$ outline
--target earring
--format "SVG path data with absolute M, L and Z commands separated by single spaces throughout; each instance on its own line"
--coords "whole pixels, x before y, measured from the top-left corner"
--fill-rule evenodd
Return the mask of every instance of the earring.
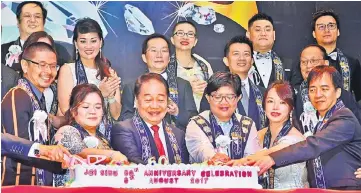
M 293 124 L 292 118 L 293 110 L 290 112 L 290 116 L 289 117 L 291 125 Z
M 76 56 L 76 60 L 78 60 L 78 52 L 79 52 L 77 48 L 76 49 L 76 54 L 75 58 Z
M 102 55 L 102 51 L 100 47 L 100 58 L 102 58 L 101 55 Z

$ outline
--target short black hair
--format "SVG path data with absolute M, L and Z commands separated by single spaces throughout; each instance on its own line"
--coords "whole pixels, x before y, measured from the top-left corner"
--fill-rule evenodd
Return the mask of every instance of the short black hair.
M 311 45 L 306 45 L 308 46 L 304 47 L 300 54 L 301 55 L 304 50 L 311 47 L 316 47 L 321 51 L 323 59 L 326 60 L 328 59 L 328 55 L 324 47 L 321 46 L 317 44 L 309 44 Z
M 45 26 L 45 22 L 47 17 L 47 11 L 44 7 L 42 3 L 38 1 L 24 1 L 22 2 L 17 6 L 16 15 L 18 22 L 20 22 L 20 17 L 22 12 L 22 8 L 27 4 L 35 4 L 41 8 L 43 17 L 43 22 Z
M 151 80 L 156 80 L 163 84 L 166 89 L 167 95 L 168 98 L 169 94 L 169 87 L 167 82 L 160 74 L 154 73 L 146 73 L 138 77 L 135 83 L 134 90 L 135 97 L 138 98 L 141 88 L 143 84 L 150 81 Z
M 272 25 L 273 27 L 274 23 L 273 25 L 273 21 L 272 17 L 264 13 L 258 13 L 256 14 L 249 19 L 248 24 L 248 28 L 252 28 L 251 27 L 255 21 L 261 20 L 265 20 L 269 21 Z
M 250 47 L 251 51 L 251 55 L 253 55 L 253 44 L 251 40 L 245 36 L 236 36 L 232 38 L 226 45 L 224 49 L 224 57 L 227 57 L 228 56 L 231 45 L 237 43 L 246 44 Z
M 220 88 L 224 86 L 229 86 L 233 89 L 237 96 L 238 97 L 242 94 L 241 87 L 241 80 L 239 76 L 231 73 L 229 72 L 222 72 L 218 71 L 211 76 L 205 89 L 205 94 L 209 96 L 210 96 L 212 92 L 216 91 Z
M 340 23 L 338 15 L 332 10 L 320 10 L 316 11 L 313 15 L 312 26 L 313 31 L 314 31 L 316 26 L 316 22 L 320 17 L 325 16 L 330 16 L 334 18 L 336 22 L 337 26 L 337 29 L 340 29 Z
M 52 52 L 57 56 L 56 50 L 50 45 L 44 42 L 35 42 L 27 46 L 24 50 L 22 54 L 22 58 L 20 59 L 25 59 L 31 60 L 34 56 L 35 52 L 40 51 L 47 51 Z
M 323 76 L 323 74 L 329 74 L 332 80 L 333 86 L 334 84 L 335 89 L 339 88 L 343 89 L 342 78 L 339 72 L 332 66 L 321 65 L 323 66 L 318 66 L 313 68 L 309 74 L 307 79 L 308 87 L 310 86 L 310 82 Z
M 197 35 L 197 28 L 195 24 L 189 21 L 185 20 L 186 21 L 181 21 L 175 24 L 172 31 L 172 33 L 173 31 L 172 36 L 174 36 L 175 30 L 178 25 L 184 24 L 188 24 L 192 26 L 193 28 L 194 26 L 195 32 L 195 38 Z
M 142 48 L 142 54 L 146 54 L 146 52 L 148 48 L 148 43 L 151 39 L 160 38 L 166 41 L 167 45 L 168 45 L 168 49 L 172 48 L 169 46 L 171 45 L 169 40 L 163 35 L 162 34 L 154 33 L 154 34 L 147 36 L 145 40 L 143 41 Z

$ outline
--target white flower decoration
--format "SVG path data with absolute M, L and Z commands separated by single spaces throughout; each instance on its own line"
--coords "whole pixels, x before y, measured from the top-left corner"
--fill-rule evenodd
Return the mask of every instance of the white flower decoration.
M 304 112 L 308 114 L 312 113 L 316 113 L 316 109 L 313 107 L 312 103 L 308 101 L 309 102 L 304 103 L 303 108 L 304 108 Z
M 306 138 L 310 136 L 314 136 L 313 135 L 311 131 L 306 131 L 308 132 L 304 133 L 304 135 Z
M 20 54 L 22 51 L 21 47 L 18 45 L 11 45 L 8 50 L 10 54 Z
M 97 148 L 99 144 L 99 141 L 96 137 L 92 136 L 89 136 L 85 137 L 83 141 L 86 145 L 88 148 Z
M 8 50 L 10 52 L 6 54 L 5 58 L 6 66 L 12 67 L 13 63 L 18 63 L 19 61 L 19 57 L 22 52 L 22 48 L 18 45 L 11 45 Z
M 227 136 L 222 135 L 218 136 L 215 140 L 217 148 L 218 147 L 224 148 L 225 147 L 229 147 L 227 146 L 231 143 L 231 139 Z
M 47 126 L 45 122 L 48 116 L 46 112 L 41 110 L 36 110 L 33 115 L 33 116 L 29 122 L 28 126 L 28 130 L 30 138 L 31 139 L 30 124 L 33 120 L 34 124 L 33 129 L 34 134 L 33 141 L 39 141 L 40 139 L 40 135 L 41 135 L 44 142 L 48 140 L 48 137 Z

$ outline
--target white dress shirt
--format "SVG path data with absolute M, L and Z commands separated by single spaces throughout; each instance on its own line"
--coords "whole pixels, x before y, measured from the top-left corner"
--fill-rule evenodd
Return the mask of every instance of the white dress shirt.
M 40 152 L 40 143 L 34 143 L 31 147 L 28 154 L 28 157 L 36 157 L 35 152 L 35 150 L 39 150 Z
M 164 130 L 162 122 L 161 121 L 158 125 L 159 129 L 158 131 L 160 139 L 162 143 L 165 153 L 166 157 L 168 158 L 167 146 L 165 137 Z M 154 139 L 154 132 L 151 128 L 152 125 L 146 122 L 145 122 L 149 129 Z
M 257 53 L 255 50 L 253 56 L 255 63 L 255 64 L 263 82 L 265 87 L 267 87 L 269 83 L 270 75 L 271 77 L 272 67 L 272 57 L 267 58 L 269 59 L 264 58 L 258 59 L 256 57 Z

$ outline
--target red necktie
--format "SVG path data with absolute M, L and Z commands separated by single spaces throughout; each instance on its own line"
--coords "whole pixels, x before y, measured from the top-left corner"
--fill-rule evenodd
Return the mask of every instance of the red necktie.
M 161 140 L 159 136 L 159 126 L 155 125 L 151 126 L 151 128 L 154 132 L 154 140 L 158 150 L 159 156 L 163 156 L 164 155 L 165 157 L 165 153 L 163 145 Z

